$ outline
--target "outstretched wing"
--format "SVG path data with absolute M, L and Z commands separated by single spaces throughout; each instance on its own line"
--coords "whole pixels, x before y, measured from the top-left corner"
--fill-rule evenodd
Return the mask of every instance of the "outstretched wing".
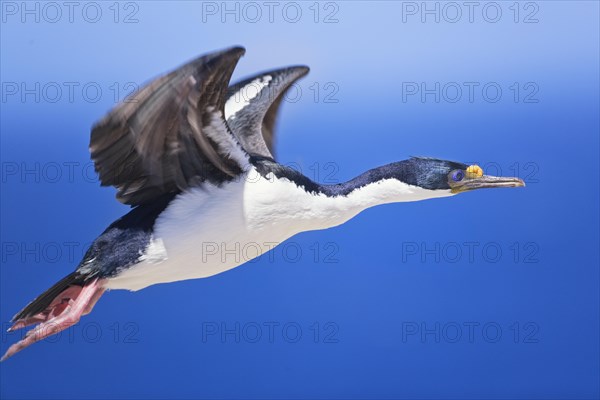
M 258 74 L 233 85 L 229 88 L 225 105 L 225 118 L 229 127 L 247 152 L 265 157 L 273 158 L 274 150 L 274 129 L 277 113 L 285 94 L 292 84 L 309 72 L 309 68 L 305 66 L 294 66 Z
M 123 203 L 133 205 L 145 204 L 165 193 L 180 191 L 203 182 L 221 183 L 241 173 L 248 166 L 248 156 L 227 126 L 223 114 L 228 84 L 236 64 L 245 51 L 240 46 L 200 57 L 161 77 L 154 80 L 144 87 L 132 98 L 116 107 L 94 126 L 91 133 L 90 148 L 91 156 L 103 186 L 113 185 L 118 189 L 117 198 Z

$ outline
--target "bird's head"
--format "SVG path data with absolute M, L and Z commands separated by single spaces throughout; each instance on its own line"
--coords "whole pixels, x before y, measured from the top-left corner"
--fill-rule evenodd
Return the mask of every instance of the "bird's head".
M 469 165 L 457 162 L 432 158 L 414 157 L 403 162 L 401 168 L 395 168 L 395 177 L 403 182 L 429 190 L 449 190 L 454 194 L 485 188 L 514 187 L 519 187 L 526 186 L 522 179 L 514 177 L 500 177 L 485 175 L 481 167 L 477 165 Z

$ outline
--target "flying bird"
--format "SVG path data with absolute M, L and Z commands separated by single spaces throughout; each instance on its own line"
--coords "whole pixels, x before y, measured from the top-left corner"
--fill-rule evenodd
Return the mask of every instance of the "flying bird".
M 89 149 L 102 186 L 116 186 L 118 201 L 132 207 L 131 211 L 111 224 L 91 245 L 75 270 L 35 299 L 13 317 L 10 331 L 37 324 L 23 339 L 9 347 L 2 361 L 34 343 L 76 324 L 82 316 L 88 314 L 105 291 L 111 289 L 139 290 L 155 284 L 209 277 L 236 267 L 249 260 L 242 257 L 224 257 L 219 250 L 204 244 L 220 244 L 224 250 L 252 244 L 258 256 L 299 232 L 324 229 L 342 224 L 367 208 L 382 204 L 440 198 L 482 188 L 525 186 L 519 178 L 486 176 L 480 167 L 441 159 L 415 157 L 375 168 L 345 183 L 327 185 L 316 183 L 295 170 L 276 162 L 273 150 L 277 112 L 286 92 L 293 83 L 308 73 L 307 66 L 295 66 L 263 72 L 231 86 L 229 82 L 237 62 L 246 51 L 240 46 L 199 57 L 144 86 L 131 101 L 122 102 L 92 127 Z

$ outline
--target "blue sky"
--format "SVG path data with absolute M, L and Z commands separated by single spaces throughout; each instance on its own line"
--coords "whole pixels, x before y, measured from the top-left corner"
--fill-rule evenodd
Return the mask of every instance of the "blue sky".
M 92 313 L 62 336 L 39 343 L 0 365 L 0 396 L 7 399 L 51 398 L 597 398 L 599 394 L 599 51 L 598 3 L 589 1 L 475 2 L 472 8 L 461 3 L 423 2 L 192 2 L 78 2 L 74 4 L 2 1 L 1 36 L 1 220 L 0 319 L 6 328 L 11 316 L 35 296 L 75 268 L 88 243 L 128 209 L 114 200 L 114 189 L 99 187 L 87 150 L 90 126 L 135 87 L 199 54 L 236 44 L 247 48 L 233 79 L 287 64 L 309 64 L 311 72 L 284 103 L 279 124 L 278 159 L 320 182 L 343 182 L 372 167 L 420 154 L 480 164 L 489 173 L 520 176 L 528 183 L 526 189 L 483 191 L 450 198 L 377 207 L 334 229 L 301 234 L 254 262 L 212 278 L 151 287 L 136 293 L 114 291 L 104 295 Z M 2 352 L 22 334 L 2 333 Z

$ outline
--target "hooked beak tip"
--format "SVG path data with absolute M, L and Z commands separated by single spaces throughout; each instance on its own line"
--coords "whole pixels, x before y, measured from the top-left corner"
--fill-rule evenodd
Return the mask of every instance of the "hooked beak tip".
M 525 182 L 521 179 L 519 179 L 517 178 L 515 183 L 515 187 L 524 187 L 526 186 Z

